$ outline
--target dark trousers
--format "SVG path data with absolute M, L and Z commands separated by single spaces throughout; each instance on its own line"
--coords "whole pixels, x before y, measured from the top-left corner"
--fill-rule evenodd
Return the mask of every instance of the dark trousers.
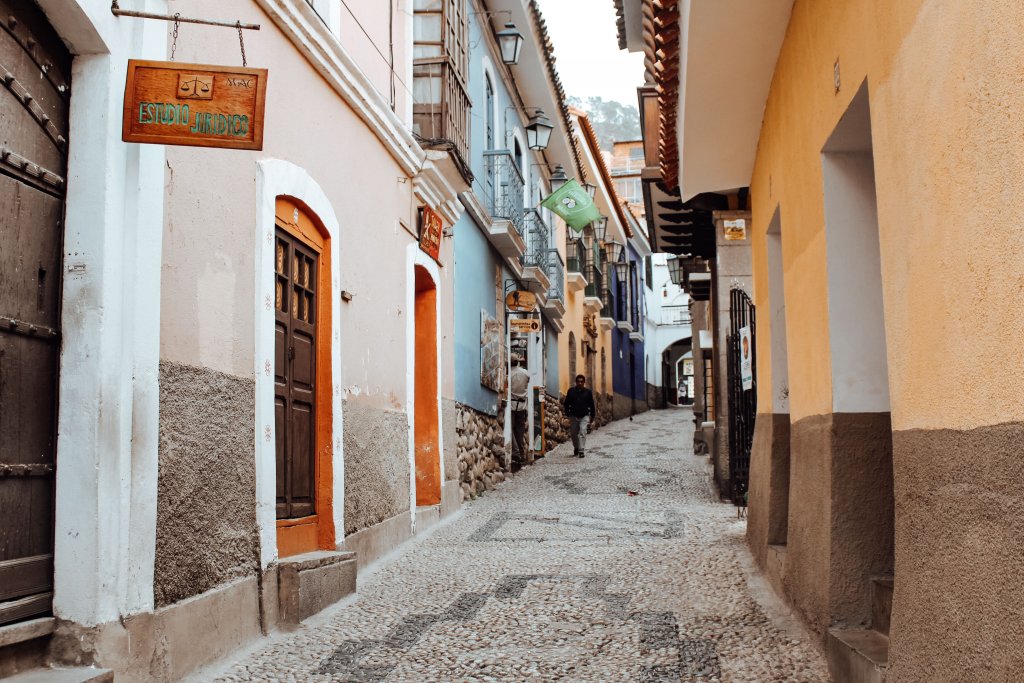
M 512 432 L 512 463 L 514 468 L 521 467 L 528 462 L 526 434 L 528 423 L 528 414 L 526 410 L 514 410 L 511 412 L 512 420 L 511 430 Z

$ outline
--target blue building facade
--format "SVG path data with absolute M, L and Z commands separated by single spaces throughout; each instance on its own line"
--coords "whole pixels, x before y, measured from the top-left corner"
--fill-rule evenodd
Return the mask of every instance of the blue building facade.
M 530 148 L 527 128 L 538 106 L 552 113 L 563 106 L 550 85 L 552 70 L 543 68 L 545 58 L 514 66 L 503 63 L 494 34 L 505 21 L 497 22 L 493 12 L 468 12 L 468 64 L 465 91 L 471 103 L 465 161 L 472 175 L 471 190 L 459 196 L 466 210 L 454 227 L 454 383 L 461 476 L 465 492 L 479 493 L 481 473 L 507 470 L 511 415 L 507 403 L 507 379 L 511 354 L 519 355 L 531 377 L 528 443 L 538 451 L 544 448 L 544 426 L 541 415 L 543 395 L 559 396 L 558 341 L 564 286 L 563 257 L 557 252 L 556 227 L 548 210 L 536 208 L 550 190 L 548 178 L 553 163 L 573 169 L 572 146 L 565 142 L 565 127 L 553 116 L 552 144 L 543 154 Z M 492 11 L 508 7 L 525 39 L 523 49 L 543 54 L 543 26 L 530 16 L 518 14 L 524 7 L 516 2 L 495 2 Z M 537 296 L 538 306 L 534 312 L 507 311 L 505 297 L 513 291 L 529 291 Z M 510 318 L 531 318 L 541 325 L 535 333 L 510 331 Z M 483 476 L 485 488 L 493 477 Z

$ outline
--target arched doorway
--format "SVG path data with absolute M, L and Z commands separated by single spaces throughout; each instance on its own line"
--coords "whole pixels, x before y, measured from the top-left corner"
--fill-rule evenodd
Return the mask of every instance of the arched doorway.
M 320 549 L 334 550 L 332 437 L 333 433 L 332 370 L 331 252 L 329 235 L 311 213 L 290 198 L 278 197 L 275 204 L 274 300 L 275 310 L 274 403 L 275 407 L 277 544 L 279 556 L 284 557 Z
M 0 33 L 0 62 L 8 72 L 0 97 L 0 121 L 4 121 L 4 150 L 0 178 L 0 328 L 0 508 L 0 626 L 51 612 L 53 581 L 58 364 L 61 342 L 62 241 L 64 228 L 70 101 L 71 56 L 41 11 L 31 2 L 0 3 L 6 26 Z
M 415 330 L 414 375 L 415 379 L 414 398 L 414 454 L 416 498 L 416 506 L 438 505 L 441 499 L 441 484 L 438 391 L 437 314 L 437 292 L 434 280 L 426 269 L 418 265 L 414 267 L 415 287 L 415 301 L 414 320 Z

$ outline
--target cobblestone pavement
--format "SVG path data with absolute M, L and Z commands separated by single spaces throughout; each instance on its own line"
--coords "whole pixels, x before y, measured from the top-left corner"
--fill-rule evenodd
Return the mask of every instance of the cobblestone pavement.
M 466 505 L 463 514 L 367 577 L 362 575 L 356 599 L 312 620 L 297 632 L 277 636 L 220 672 L 217 681 L 429 682 L 434 681 L 807 681 L 829 681 L 823 658 L 798 629 L 778 627 L 751 592 L 745 568 L 744 521 L 737 519 L 734 507 L 713 501 L 705 457 L 692 456 L 692 428 L 681 410 L 664 410 L 613 423 L 590 435 L 586 459 L 573 458 L 571 444 L 563 444 L 496 490 Z

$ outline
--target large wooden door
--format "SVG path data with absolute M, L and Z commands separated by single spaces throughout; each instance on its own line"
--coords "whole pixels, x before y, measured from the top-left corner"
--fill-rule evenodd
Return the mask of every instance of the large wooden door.
M 50 613 L 52 603 L 54 478 L 56 462 L 56 402 L 60 337 L 59 331 L 64 207 L 70 89 L 70 55 L 32 0 L 0 0 L 0 625 Z
M 315 511 L 316 467 L 316 380 L 317 298 L 319 258 L 317 252 L 279 227 L 276 234 L 275 275 L 276 324 L 275 333 L 275 394 L 277 471 L 276 476 L 277 495 L 276 510 L 278 519 L 292 519 L 312 516 Z

